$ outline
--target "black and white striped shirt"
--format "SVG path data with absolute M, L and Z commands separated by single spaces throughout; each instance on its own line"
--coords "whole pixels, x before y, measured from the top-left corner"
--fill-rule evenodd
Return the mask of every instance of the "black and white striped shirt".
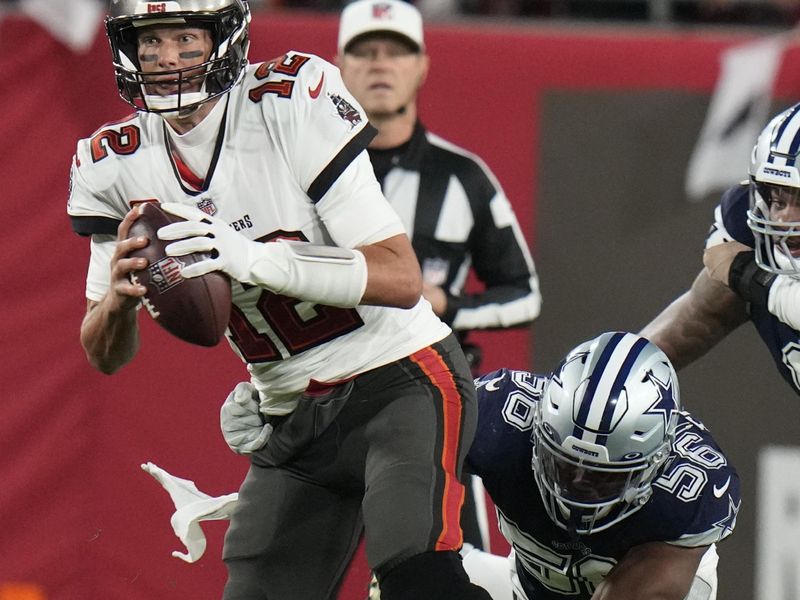
M 447 295 L 448 309 L 442 319 L 457 331 L 515 327 L 530 323 L 540 313 L 541 299 L 535 266 L 511 205 L 494 175 L 479 157 L 431 133 L 418 120 L 410 141 L 397 148 L 386 150 L 369 149 L 370 158 L 385 195 L 400 216 L 409 234 L 421 266 L 424 282 L 442 287 Z M 484 288 L 480 293 L 466 294 L 465 288 L 471 267 Z

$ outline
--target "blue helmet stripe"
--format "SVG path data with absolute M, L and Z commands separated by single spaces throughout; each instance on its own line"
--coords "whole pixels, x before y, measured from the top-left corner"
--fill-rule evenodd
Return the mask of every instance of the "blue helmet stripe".
M 625 358 L 621 367 L 617 374 L 605 406 L 599 429 L 604 432 L 609 429 L 617 404 L 625 383 L 636 361 L 641 353 L 648 344 L 648 340 L 641 338 L 634 343 L 628 354 Z M 606 443 L 607 436 L 598 436 L 597 443 L 602 444 Z
M 780 125 L 773 142 L 773 148 L 775 148 L 777 153 L 787 157 L 786 166 L 794 166 L 796 161 L 796 156 L 800 147 L 800 132 L 796 132 L 791 142 L 787 151 L 777 150 L 777 146 L 781 144 L 781 139 L 789 125 L 797 114 L 800 109 L 800 105 L 795 105 L 790 111 Z M 769 158 L 771 163 L 773 158 L 771 150 Z
M 626 334 L 622 332 L 615 332 L 607 343 L 600 356 L 595 367 L 589 377 L 589 382 L 581 400 L 579 411 L 575 421 L 576 425 L 574 428 L 573 436 L 580 439 L 584 427 L 585 427 L 592 401 L 598 385 L 601 378 L 609 361 L 620 341 L 624 338 Z

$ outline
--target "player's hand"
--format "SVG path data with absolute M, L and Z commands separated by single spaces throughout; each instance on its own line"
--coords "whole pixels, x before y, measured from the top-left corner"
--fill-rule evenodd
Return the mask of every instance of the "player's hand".
M 133 251 L 147 246 L 149 242 L 148 238 L 140 237 L 128 238 L 129 229 L 139 215 L 138 207 L 128 212 L 118 227 L 117 243 L 110 262 L 110 286 L 108 295 L 109 309 L 113 312 L 121 310 L 130 310 L 136 307 L 146 292 L 145 286 L 133 282 L 130 276 L 132 272 L 141 270 L 147 267 L 147 260 L 141 257 L 133 258 L 127 256 Z
M 261 448 L 266 444 L 273 429 L 272 425 L 265 423 L 259 408 L 259 395 L 254 386 L 248 382 L 240 382 L 230 393 L 221 407 L 220 416 L 221 429 L 226 442 L 233 451 L 240 454 L 249 454 Z
M 735 241 L 731 241 L 715 245 L 705 250 L 703 257 L 703 262 L 706 270 L 711 278 L 728 286 L 730 269 L 734 259 L 740 252 L 752 251 L 752 249 L 745 245 Z
M 423 282 L 423 296 L 431 305 L 435 314 L 438 316 L 442 316 L 447 310 L 447 297 L 445 292 L 441 287 Z
M 161 208 L 167 212 L 187 220 L 164 226 L 158 230 L 158 237 L 163 240 L 178 240 L 166 246 L 166 253 L 170 256 L 181 256 L 196 252 L 210 253 L 209 258 L 183 268 L 181 272 L 185 278 L 197 277 L 216 270 L 225 272 L 237 281 L 249 282 L 251 265 L 256 258 L 251 255 L 263 245 L 250 240 L 236 231 L 221 219 L 209 215 L 196 208 L 176 203 L 162 203 Z

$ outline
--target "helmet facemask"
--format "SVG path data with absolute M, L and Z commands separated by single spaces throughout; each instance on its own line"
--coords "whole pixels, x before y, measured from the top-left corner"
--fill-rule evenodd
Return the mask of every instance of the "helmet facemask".
M 246 4 L 239 0 L 208 2 L 209 10 L 198 10 L 193 7 L 199 3 L 183 0 L 183 4 L 192 6 L 182 10 L 179 2 L 166 3 L 174 9 L 163 13 L 125 14 L 125 6 L 117 6 L 115 12 L 124 14 L 109 16 L 106 20 L 106 27 L 112 51 L 117 84 L 121 97 L 137 110 L 172 116 L 188 112 L 228 92 L 242 77 L 247 63 L 248 33 L 250 14 Z M 139 62 L 138 37 L 150 27 L 167 27 L 196 28 L 208 31 L 211 39 L 211 53 L 202 63 L 188 67 L 165 71 L 145 72 Z M 155 81 L 162 85 L 166 83 L 176 86 L 175 93 L 164 95 L 153 92 Z M 212 5 L 227 4 L 224 8 L 214 10 Z M 126 0 L 119 0 L 118 4 L 125 4 Z
M 674 438 L 680 405 L 676 374 L 666 356 L 650 342 L 636 335 L 619 332 L 604 334 L 575 348 L 551 376 L 534 411 L 532 468 L 546 512 L 554 523 L 574 536 L 592 534 L 611 527 L 639 510 L 652 496 L 652 484 L 666 464 Z

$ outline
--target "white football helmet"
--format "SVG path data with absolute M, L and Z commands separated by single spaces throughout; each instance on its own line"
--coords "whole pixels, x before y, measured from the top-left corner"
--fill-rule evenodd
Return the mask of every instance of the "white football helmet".
M 752 152 L 749 171 L 750 177 L 750 208 L 747 222 L 755 237 L 755 256 L 757 264 L 770 273 L 800 276 L 800 256 L 794 257 L 792 253 L 800 254 L 800 221 L 778 221 L 770 217 L 770 204 L 775 201 L 800 203 L 800 173 L 797 162 L 800 155 L 800 103 L 773 118 L 760 135 Z
M 248 59 L 250 12 L 247 0 L 176 0 L 158 1 L 136 0 L 110 0 L 109 11 L 105 24 L 112 51 L 117 83 L 121 97 L 137 110 L 149 112 L 175 114 L 192 109 L 229 91 L 243 74 Z M 153 25 L 199 27 L 210 31 L 213 48 L 208 60 L 198 66 L 161 72 L 159 76 L 173 76 L 178 92 L 167 96 L 148 94 L 145 83 L 147 74 L 142 71 L 137 52 L 137 37 L 142 28 Z
M 654 344 L 635 334 L 609 331 L 574 348 L 551 375 L 534 413 L 533 446 L 533 470 L 547 514 L 558 526 L 575 534 L 586 535 L 606 529 L 639 510 L 652 495 L 651 485 L 668 458 L 674 438 L 680 406 L 677 376 L 667 356 Z

